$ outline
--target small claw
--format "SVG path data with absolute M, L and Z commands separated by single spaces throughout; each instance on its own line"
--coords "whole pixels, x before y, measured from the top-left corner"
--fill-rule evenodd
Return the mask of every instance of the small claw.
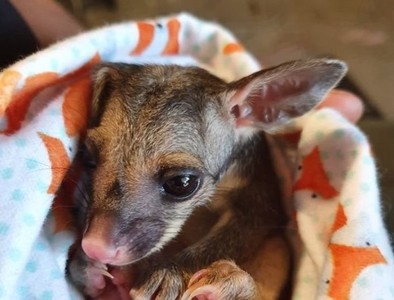
M 182 295 L 181 300 L 187 300 L 191 299 L 190 294 L 191 294 L 188 290 Z
M 105 270 L 100 269 L 99 272 L 103 275 L 107 277 L 108 277 L 113 280 L 115 277 L 107 271 Z
M 190 279 L 188 284 L 188 288 L 190 288 L 192 286 L 202 278 L 209 272 L 208 269 L 202 269 L 193 274 L 193 275 Z
M 108 269 L 107 265 L 98 261 L 92 261 L 93 266 L 99 269 L 102 269 L 107 271 Z
M 108 266 L 105 264 L 98 261 L 92 261 L 93 266 L 98 269 L 98 272 L 103 275 L 111 279 L 114 279 L 114 276 L 108 272 Z
M 218 291 L 216 287 L 212 285 L 205 285 L 203 286 L 198 288 L 191 293 L 187 291 L 184 295 L 183 294 L 182 300 L 193 300 L 191 299 L 200 300 L 220 300 L 221 298 Z

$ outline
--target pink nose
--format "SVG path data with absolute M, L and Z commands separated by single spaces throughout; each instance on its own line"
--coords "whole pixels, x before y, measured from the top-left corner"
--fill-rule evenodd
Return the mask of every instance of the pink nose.
M 108 244 L 104 239 L 93 236 L 88 235 L 82 239 L 82 248 L 86 255 L 92 259 L 99 261 L 105 264 L 110 264 L 114 262 L 117 258 L 119 253 L 119 249 L 117 249 L 114 245 Z
M 120 253 L 120 248 L 115 245 L 113 241 L 113 231 L 116 223 L 110 216 L 98 214 L 92 217 L 90 221 L 89 225 L 83 237 L 82 242 L 82 248 L 86 255 L 92 259 L 107 264 L 115 263 Z

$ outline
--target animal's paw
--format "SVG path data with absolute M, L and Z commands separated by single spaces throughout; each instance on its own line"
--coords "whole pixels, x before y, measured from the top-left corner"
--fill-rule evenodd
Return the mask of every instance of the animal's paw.
M 193 299 L 202 300 L 228 300 L 232 299 L 245 300 L 258 299 L 258 293 L 256 284 L 252 277 L 246 272 L 240 269 L 234 262 L 226 260 L 219 260 L 208 267 L 197 272 L 192 276 L 189 282 L 187 291 L 183 295 L 182 300 L 189 300 Z
M 180 298 L 186 287 L 186 282 L 188 278 L 187 274 L 174 265 L 166 265 L 158 267 L 154 269 L 148 268 L 142 271 L 134 282 L 133 287 L 130 291 L 130 295 L 132 299 L 141 300 L 148 300 L 152 299 L 159 300 L 174 300 Z
M 72 252 L 70 255 L 68 263 L 67 268 L 68 273 L 71 280 L 84 294 L 93 298 L 98 296 L 103 293 L 107 285 L 106 278 L 114 279 L 114 277 L 108 272 L 107 267 L 103 264 L 92 260 L 88 258 L 80 248 Z

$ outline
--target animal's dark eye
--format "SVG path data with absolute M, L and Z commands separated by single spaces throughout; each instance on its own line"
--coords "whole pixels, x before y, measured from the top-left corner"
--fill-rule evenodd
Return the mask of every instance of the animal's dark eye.
M 197 191 L 200 186 L 201 180 L 200 175 L 196 172 L 187 172 L 183 171 L 176 175 L 166 174 L 163 184 L 161 188 L 162 193 L 168 196 L 174 200 L 181 201 L 185 200 L 192 196 Z

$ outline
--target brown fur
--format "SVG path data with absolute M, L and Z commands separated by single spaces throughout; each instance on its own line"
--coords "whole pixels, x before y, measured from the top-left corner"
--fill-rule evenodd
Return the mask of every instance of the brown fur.
M 146 299 L 156 295 L 156 299 L 178 299 L 185 292 L 189 280 L 196 271 L 206 268 L 205 275 L 196 286 L 213 286 L 218 299 L 277 299 L 289 276 L 290 256 L 284 233 L 287 220 L 280 202 L 280 193 L 269 150 L 264 134 L 256 134 L 249 138 L 238 138 L 228 97 L 234 94 L 234 90 L 254 79 L 256 75 L 229 85 L 216 77 L 199 68 L 171 66 L 142 66 L 118 64 L 100 66 L 97 72 L 91 122 L 85 143 L 95 168 L 84 177 L 83 186 L 88 189 L 89 200 L 86 205 L 85 236 L 90 234 L 105 239 L 112 245 L 121 245 L 128 250 L 119 265 L 131 263 L 131 268 L 137 271 L 131 294 L 136 299 Z M 161 177 L 167 170 L 196 169 L 203 179 L 197 192 L 188 200 L 176 202 L 163 198 L 159 191 Z M 89 281 L 84 270 L 92 264 L 79 251 L 78 255 L 70 260 L 69 268 L 71 279 L 79 286 L 86 289 Z M 188 290 L 189 296 L 196 288 L 191 285 Z M 274 74 L 270 69 L 267 73 L 270 79 Z M 292 108 L 295 115 L 300 113 Z M 308 104 L 308 109 L 314 105 Z

